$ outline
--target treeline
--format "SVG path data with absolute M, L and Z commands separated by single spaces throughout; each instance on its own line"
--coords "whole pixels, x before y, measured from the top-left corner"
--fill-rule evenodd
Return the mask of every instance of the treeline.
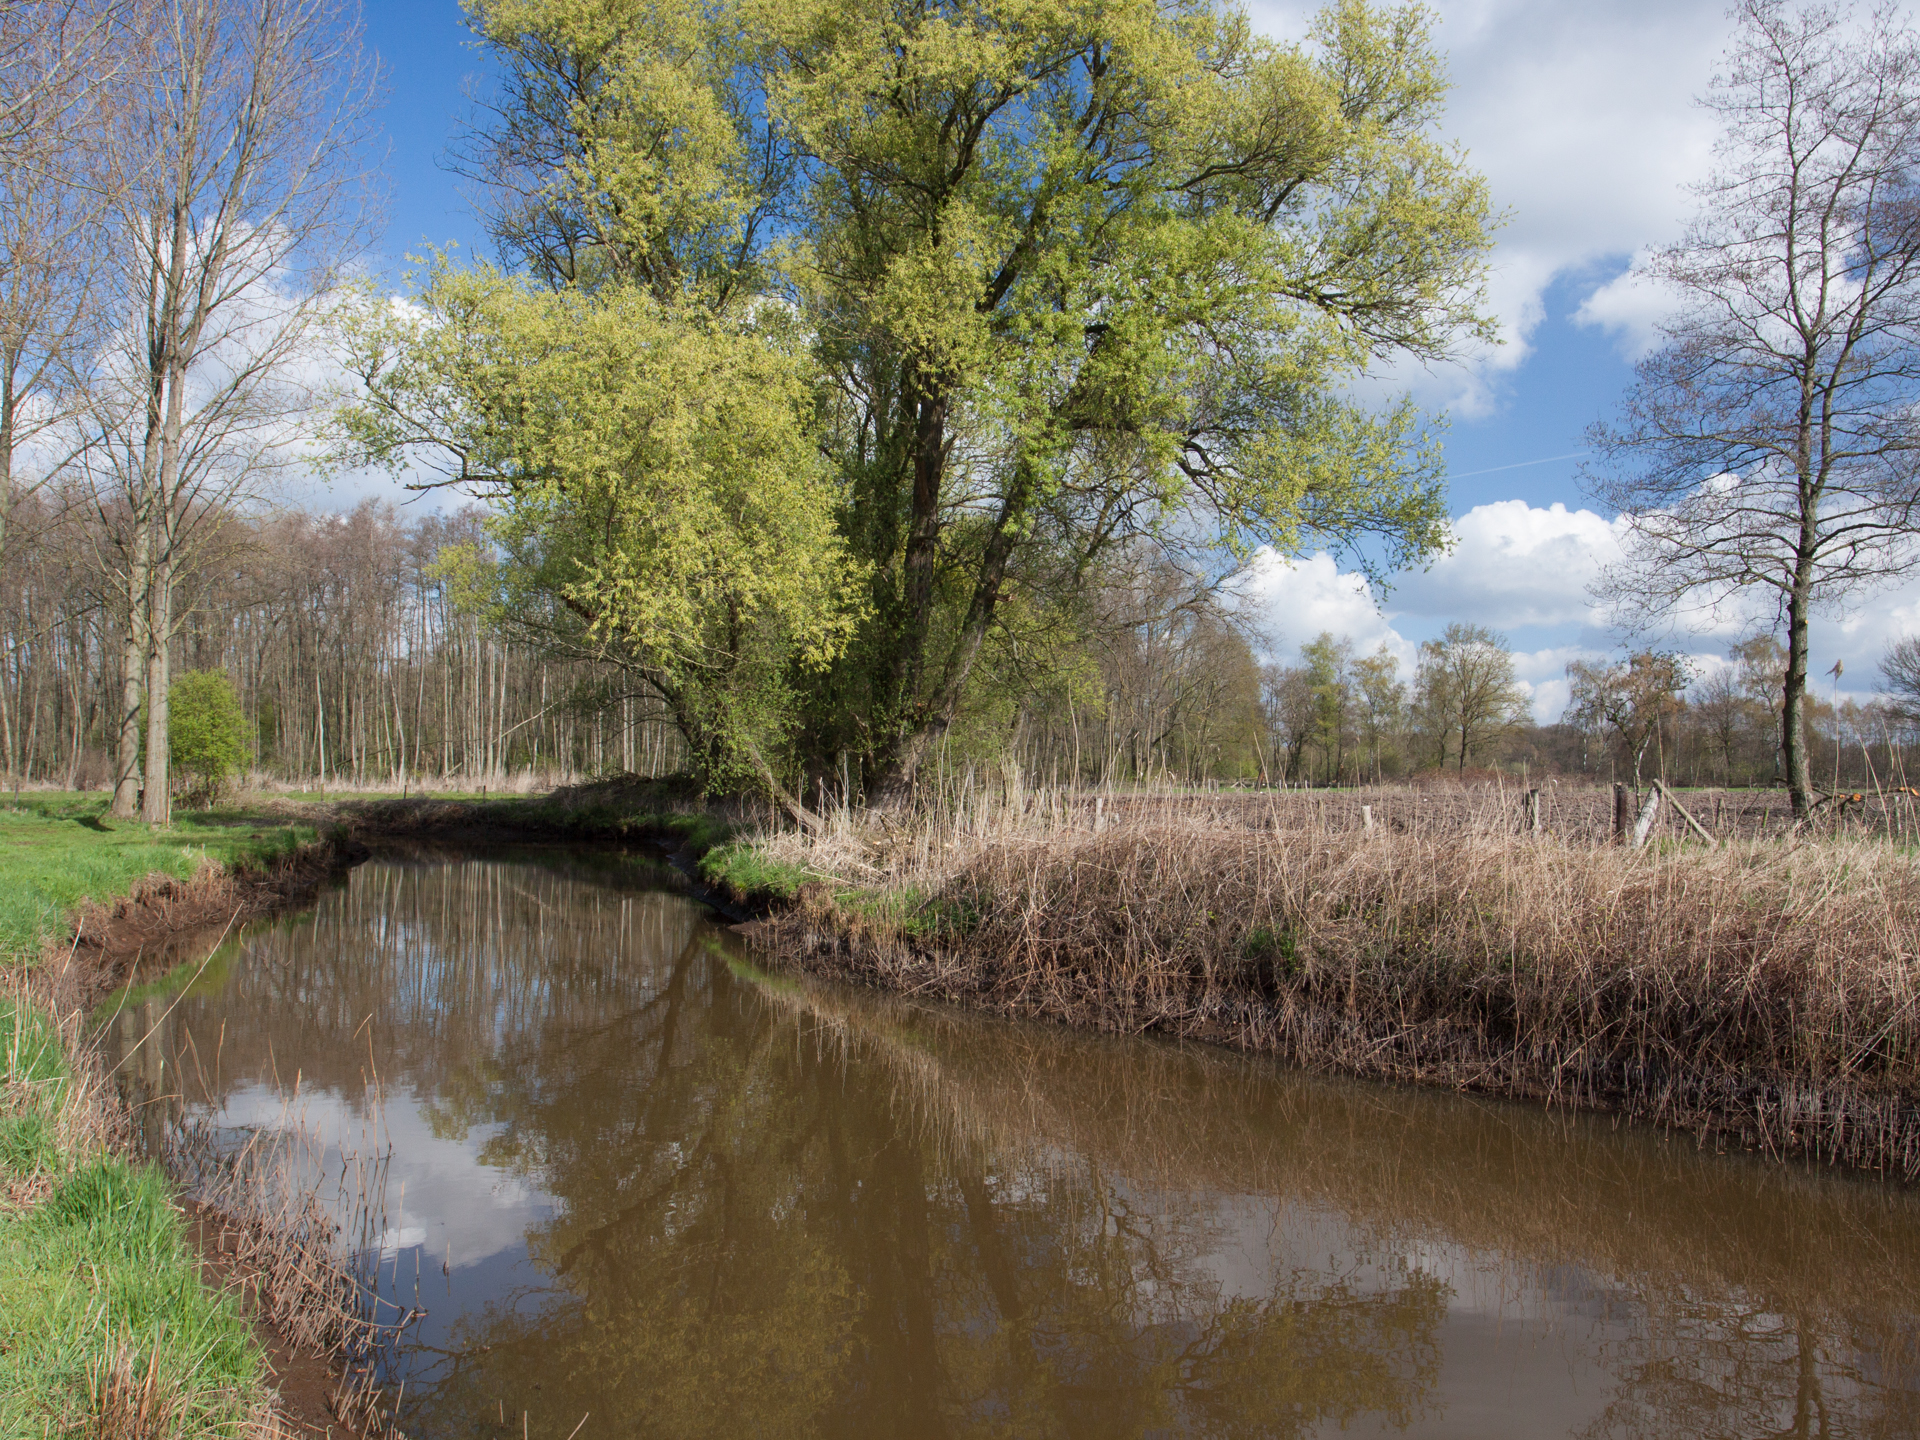
M 1293 786 L 1340 786 L 1499 772 L 1572 777 L 1591 781 L 1751 787 L 1784 784 L 1780 705 L 1785 649 L 1769 635 L 1732 644 L 1723 663 L 1694 673 L 1681 657 L 1642 649 L 1613 663 L 1578 661 L 1567 667 L 1572 699 L 1559 721 L 1537 724 L 1502 635 L 1462 623 L 1422 646 L 1411 672 L 1387 646 L 1361 654 L 1350 640 L 1326 632 L 1300 647 L 1296 663 L 1258 663 L 1251 637 L 1219 608 L 1172 608 L 1153 622 L 1116 628 L 1099 645 L 1097 687 L 1071 705 L 1066 694 L 1037 696 L 1018 708 L 1012 749 L 1027 776 L 1088 784 L 1241 782 Z M 1920 647 L 1910 640 L 1894 648 L 1884 669 L 1889 696 L 1864 703 L 1806 698 L 1804 716 L 1817 783 L 1823 789 L 1893 788 L 1920 778 L 1920 685 L 1902 685 Z
M 1015 763 L 1030 780 L 1087 785 L 1242 783 L 1328 787 L 1489 770 L 1615 780 L 1661 777 L 1674 784 L 1769 785 L 1780 780 L 1780 645 L 1763 636 L 1733 646 L 1724 665 L 1694 677 L 1673 657 L 1644 652 L 1615 663 L 1570 666 L 1574 700 L 1558 723 L 1536 724 L 1502 636 L 1460 624 L 1423 646 L 1411 671 L 1385 645 L 1370 654 L 1329 633 L 1302 645 L 1294 663 L 1260 662 L 1261 638 L 1219 585 L 1145 549 L 1111 556 L 1079 607 L 997 635 L 934 765 L 953 777 Z M 296 510 L 224 517 L 182 585 L 170 672 L 219 672 L 231 681 L 244 713 L 255 775 L 294 786 L 478 788 L 557 783 L 614 771 L 663 776 L 686 767 L 685 740 L 653 691 L 622 665 L 557 652 L 473 604 L 461 586 L 475 556 L 492 553 L 479 509 L 414 516 L 370 500 L 346 514 Z M 111 784 L 127 616 L 107 564 L 106 521 L 75 492 L 52 487 L 14 497 L 17 558 L 0 573 L 0 756 L 6 784 L 94 788 Z M 1820 781 L 1849 788 L 1907 784 L 1920 773 L 1920 728 L 1901 688 L 1898 653 L 1887 674 L 1894 698 L 1865 704 L 1808 699 L 1807 720 Z M 794 786 L 860 789 L 852 762 L 789 774 Z
M 932 776 L 1004 761 L 1079 781 L 1239 779 L 1318 784 L 1498 765 L 1768 779 L 1776 747 L 1808 811 L 1805 625 L 1789 626 L 1777 744 L 1757 690 L 1720 697 L 1657 654 L 1580 672 L 1568 722 L 1534 728 L 1499 636 L 1461 625 L 1423 649 L 1413 673 L 1322 636 L 1293 664 L 1262 666 L 1226 590 L 1249 555 L 1329 552 L 1379 580 L 1447 543 L 1442 456 L 1413 404 L 1358 405 L 1354 381 L 1388 358 L 1438 359 L 1493 328 L 1482 295 L 1494 213 L 1484 180 L 1441 144 L 1445 68 L 1422 11 L 1333 3 L 1295 44 L 1261 38 L 1233 6 L 1135 4 L 1036 24 L 1024 4 L 878 5 L 852 25 L 840 0 L 762 7 L 669 0 L 584 21 L 567 0 L 475 1 L 467 15 L 497 80 L 454 156 L 477 189 L 494 263 L 430 262 L 406 306 L 353 283 L 377 210 L 361 162 L 379 88 L 347 6 L 332 0 L 102 0 L 4 10 L 0 92 L 0 547 L 7 612 L 0 723 L 9 777 L 92 779 L 110 748 L 114 815 L 168 818 L 174 667 L 229 673 L 269 773 L 354 784 L 683 766 L 708 791 L 759 791 L 812 827 L 807 801 L 829 787 L 888 809 L 910 805 Z M 270 514 L 280 477 L 318 463 L 429 474 L 486 503 L 484 522 Z M 1832 780 L 1903 762 L 1891 717 L 1837 714 L 1825 723 Z M 1803 616 L 1813 555 L 1793 571 L 1786 612 Z
M 652 701 L 608 666 L 555 656 L 503 636 L 459 600 L 443 560 L 480 539 L 478 512 L 412 517 L 370 501 L 343 515 L 297 511 L 223 518 L 178 588 L 179 624 L 171 645 L 170 673 L 218 671 L 231 680 L 245 713 L 254 770 L 302 786 L 499 786 L 514 781 L 551 783 L 612 770 L 665 775 L 684 764 L 679 735 Z M 12 516 L 25 543 L 0 575 L 0 740 L 8 786 L 42 783 L 86 789 L 112 783 L 127 619 L 111 574 L 102 563 L 105 521 L 74 494 L 56 487 L 18 498 Z

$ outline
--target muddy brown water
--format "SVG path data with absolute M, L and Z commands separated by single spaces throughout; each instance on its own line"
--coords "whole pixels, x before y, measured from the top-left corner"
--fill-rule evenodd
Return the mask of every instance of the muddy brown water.
M 385 1157 L 385 1216 L 362 1258 L 393 1302 L 423 1309 L 391 1357 L 408 1433 L 421 1437 L 1657 1436 L 1920 1435 L 1920 1195 L 1895 1185 L 1703 1150 L 1693 1140 L 1510 1103 L 1327 1079 L 1216 1051 L 1022 1025 L 763 973 L 670 870 L 647 857 L 550 849 L 376 858 L 302 914 L 229 943 L 183 988 L 133 997 L 110 1026 L 153 1125 L 187 1116 L 236 1139 L 296 1113 L 335 1142 L 328 1163 Z

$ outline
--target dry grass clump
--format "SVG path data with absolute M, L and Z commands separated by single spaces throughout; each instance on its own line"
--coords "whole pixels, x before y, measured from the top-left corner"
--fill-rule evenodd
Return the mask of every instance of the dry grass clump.
M 351 1257 L 379 1251 L 375 1237 L 384 1227 L 384 1164 L 342 1152 L 335 1206 L 322 1203 L 326 1146 L 289 1107 L 280 1125 L 252 1132 L 237 1146 L 192 1118 L 172 1125 L 166 1134 L 162 1161 L 169 1174 L 214 1220 L 206 1232 L 249 1312 L 264 1315 L 293 1347 L 337 1358 L 342 1372 L 330 1401 L 337 1417 L 361 1436 L 398 1436 L 391 1400 L 380 1385 L 386 1351 L 416 1316 L 381 1297 Z
M 865 884 L 865 894 L 810 893 L 816 924 L 830 909 L 842 942 L 815 946 L 809 964 L 855 971 L 890 984 L 1109 1029 L 1154 1028 L 1271 1052 L 1310 1066 L 1604 1107 L 1691 1128 L 1730 1130 L 1767 1148 L 1920 1176 L 1920 866 L 1887 841 L 1838 838 L 1626 849 L 1517 834 L 1504 806 L 1438 826 L 1332 826 L 1323 813 L 1296 807 L 1261 829 L 1203 814 L 1135 812 L 1102 827 L 1037 821 L 1029 808 L 1017 823 L 862 838 L 849 827 L 810 841 L 785 836 L 766 843 L 783 860 Z
M 89 1440 L 184 1440 L 206 1432 L 202 1417 L 185 1404 L 179 1388 L 162 1370 L 160 1347 L 141 1348 L 122 1342 L 87 1371 L 88 1411 L 84 1424 Z M 231 1426 L 222 1431 L 238 1440 L 294 1440 L 296 1432 L 263 1395 Z

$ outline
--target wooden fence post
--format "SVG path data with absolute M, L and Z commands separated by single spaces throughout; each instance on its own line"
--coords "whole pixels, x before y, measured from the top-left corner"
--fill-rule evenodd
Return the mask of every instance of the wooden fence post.
M 1656 780 L 1655 785 L 1658 792 L 1662 794 L 1691 829 L 1710 845 L 1717 845 L 1718 841 L 1716 836 L 1710 832 L 1696 819 L 1685 808 L 1662 781 Z
M 1613 817 L 1613 837 L 1618 842 L 1625 842 L 1632 823 L 1632 806 L 1628 786 L 1617 782 L 1613 787 L 1614 810 Z
M 1636 850 L 1643 847 L 1648 837 L 1659 809 L 1664 788 L 1656 781 L 1654 786 L 1648 793 L 1647 799 L 1633 827 L 1632 836 L 1632 848 Z
M 1527 791 L 1523 797 L 1523 831 L 1537 837 L 1543 833 L 1543 820 L 1541 806 L 1541 792 L 1537 787 Z

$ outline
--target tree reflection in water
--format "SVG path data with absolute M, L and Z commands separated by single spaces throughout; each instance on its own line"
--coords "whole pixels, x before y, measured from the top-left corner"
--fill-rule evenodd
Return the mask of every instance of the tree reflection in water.
M 1445 1395 L 1513 1382 L 1473 1370 L 1461 1317 L 1491 1313 L 1526 1340 L 1498 1361 L 1584 1377 L 1580 1403 L 1511 1417 L 1510 1434 L 1912 1434 L 1920 1229 L 1906 1193 L 1710 1155 L 1594 1121 L 1440 1096 L 1315 1080 L 1225 1054 L 1025 1027 L 760 975 L 654 864 L 553 850 L 374 862 L 307 916 L 253 937 L 216 992 L 183 998 L 154 1038 L 198 1107 L 298 1069 L 308 1090 L 361 1104 L 371 1068 L 472 1164 L 474 1186 L 510 1176 L 547 1199 L 525 1231 L 525 1263 L 461 1315 L 442 1314 L 409 1362 L 409 1426 L 417 1435 L 530 1434 L 620 1434 L 674 1436 L 1274 1436 L 1447 1427 Z

